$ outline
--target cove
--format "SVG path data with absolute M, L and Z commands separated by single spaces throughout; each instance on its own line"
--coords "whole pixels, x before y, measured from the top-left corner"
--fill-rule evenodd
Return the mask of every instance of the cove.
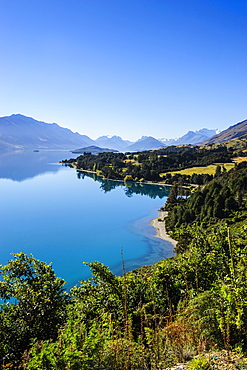
M 0 231 L 1 265 L 5 264 L 11 257 L 10 253 L 23 252 L 48 263 L 52 262 L 56 274 L 65 279 L 69 288 L 91 275 L 88 267 L 82 264 L 83 261 L 90 262 L 97 260 L 109 266 L 112 271 L 119 275 L 123 273 L 122 264 L 123 259 L 126 271 L 173 256 L 173 247 L 170 243 L 155 237 L 155 229 L 149 225 L 150 220 L 158 216 L 158 210 L 164 203 L 170 189 L 163 186 L 131 183 L 125 184 L 119 181 L 104 180 L 91 173 L 78 173 L 73 169 L 61 165 L 57 162 L 63 159 L 70 158 L 71 153 L 63 151 L 42 151 L 38 152 L 24 151 L 24 152 L 0 153 Z

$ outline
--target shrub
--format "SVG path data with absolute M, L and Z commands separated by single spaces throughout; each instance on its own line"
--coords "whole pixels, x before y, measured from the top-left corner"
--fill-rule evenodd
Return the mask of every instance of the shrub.
M 198 357 L 191 360 L 188 366 L 191 370 L 210 370 L 212 368 L 210 364 L 209 360 L 204 357 Z

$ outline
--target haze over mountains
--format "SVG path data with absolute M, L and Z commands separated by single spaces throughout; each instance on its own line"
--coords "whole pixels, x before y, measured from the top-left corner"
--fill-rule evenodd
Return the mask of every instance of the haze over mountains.
M 142 151 L 163 146 L 162 142 L 150 136 L 143 136 L 143 137 L 130 145 L 125 149 L 128 151 Z
M 105 147 L 114 149 L 119 150 L 125 150 L 125 148 L 132 144 L 132 142 L 127 140 L 124 140 L 120 137 L 115 135 L 111 137 L 107 136 L 102 136 L 96 139 L 95 141 L 98 146 L 102 148 Z
M 188 131 L 187 134 L 186 134 L 181 137 L 177 139 L 172 139 L 168 140 L 164 139 L 162 140 L 161 138 L 162 143 L 166 145 L 166 146 L 171 145 L 177 145 L 190 144 L 195 145 L 201 143 L 215 135 L 220 132 L 217 130 L 213 130 L 204 128 L 197 131 Z
M 80 148 L 86 148 L 90 146 L 94 146 L 122 151 L 142 151 L 170 145 L 197 144 L 207 141 L 208 143 L 214 140 L 221 140 L 221 138 L 228 138 L 232 135 L 240 135 L 247 132 L 247 120 L 233 126 L 219 134 L 216 130 L 211 130 L 204 128 L 198 131 L 188 131 L 188 133 L 177 139 L 156 139 L 150 136 L 144 136 L 134 143 L 117 136 L 107 137 L 109 136 L 102 136 L 95 140 L 93 140 L 87 136 L 72 132 L 71 130 L 62 127 L 55 123 L 47 123 L 19 114 L 13 114 L 12 116 L 0 117 L 0 150 L 31 149 L 67 149 L 74 150 Z

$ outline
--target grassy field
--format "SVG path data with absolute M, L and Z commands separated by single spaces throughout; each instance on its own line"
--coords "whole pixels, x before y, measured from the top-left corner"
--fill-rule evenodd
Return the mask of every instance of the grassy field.
M 233 161 L 237 163 L 244 162 L 242 161 L 247 161 L 247 157 L 237 157 L 233 158 Z M 243 150 L 243 152 L 247 152 L 247 150 Z
M 233 158 L 233 163 L 217 163 L 202 167 L 194 167 L 185 169 L 178 171 L 162 173 L 160 175 L 161 177 L 169 173 L 173 175 L 177 174 L 186 175 L 192 175 L 193 173 L 200 174 L 211 174 L 209 175 L 215 174 L 215 172 L 217 165 L 220 165 L 223 169 L 223 165 L 225 167 L 226 171 L 228 171 L 233 168 L 235 164 L 234 163 L 239 163 L 245 161 L 247 161 L 247 157 L 235 157 L 237 158 Z
M 173 175 L 177 174 L 186 175 L 192 175 L 193 173 L 200 174 L 215 174 L 215 172 L 217 165 L 224 166 L 227 172 L 228 171 L 234 167 L 234 163 L 218 163 L 207 166 L 201 167 L 196 167 L 188 168 L 183 170 L 171 172 L 163 173 L 159 175 L 162 176 L 168 174 L 166 173 L 170 173 Z

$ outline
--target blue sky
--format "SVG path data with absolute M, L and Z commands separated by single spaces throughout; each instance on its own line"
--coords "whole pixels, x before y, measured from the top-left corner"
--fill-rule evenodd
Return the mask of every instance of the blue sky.
M 224 129 L 247 118 L 247 0 L 54 0 L 0 0 L 0 116 L 4 116 L 19 113 L 47 122 L 55 122 L 94 139 L 101 135 L 119 135 L 125 139 L 136 140 L 145 134 L 160 138 L 173 138 L 181 136 L 189 130 L 197 130 L 204 127 Z

